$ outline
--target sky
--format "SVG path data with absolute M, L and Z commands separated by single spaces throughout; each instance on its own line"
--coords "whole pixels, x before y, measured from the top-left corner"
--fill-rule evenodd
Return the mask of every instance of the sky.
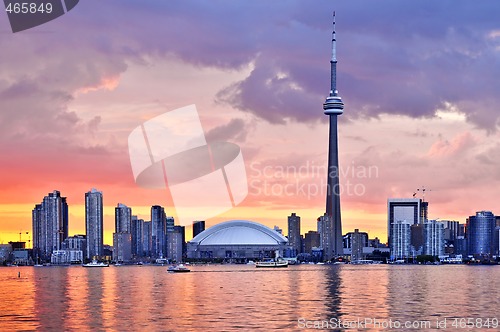
M 287 233 L 287 216 L 293 211 L 302 217 L 302 233 L 316 229 L 316 218 L 324 213 L 328 132 L 328 120 L 321 107 L 329 91 L 332 14 L 336 10 L 338 77 L 338 90 L 346 106 L 339 120 L 340 175 L 343 233 L 359 228 L 386 241 L 387 198 L 421 196 L 422 188 L 426 188 L 425 200 L 429 202 L 429 217 L 462 221 L 479 210 L 500 211 L 497 186 L 500 182 L 500 38 L 499 3 L 495 1 L 272 1 L 222 1 L 82 0 L 72 11 L 46 24 L 13 34 L 6 15 L 0 13 L 0 228 L 0 243 L 31 238 L 31 211 L 50 191 L 59 190 L 68 200 L 70 216 L 69 234 L 85 234 L 84 193 L 95 187 L 103 192 L 105 243 L 111 244 L 114 225 L 114 208 L 119 202 L 130 206 L 134 214 L 149 221 L 150 205 L 164 205 L 167 215 L 175 215 L 175 209 L 165 190 L 141 188 L 135 183 L 128 154 L 127 139 L 132 130 L 153 117 L 195 103 L 208 141 L 229 141 L 240 146 L 246 166 L 249 194 L 240 205 L 207 221 L 207 227 L 225 220 L 246 219 L 281 228 Z

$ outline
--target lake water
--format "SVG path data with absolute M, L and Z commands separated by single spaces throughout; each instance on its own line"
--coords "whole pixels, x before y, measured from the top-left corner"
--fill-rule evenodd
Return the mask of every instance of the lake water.
M 438 322 L 448 330 L 478 330 L 478 323 L 490 325 L 490 330 L 499 330 L 494 325 L 500 318 L 500 266 L 458 266 L 325 265 L 303 265 L 280 269 L 264 270 L 245 265 L 190 266 L 192 273 L 168 274 L 167 267 L 153 266 L 124 266 L 103 268 L 63 267 L 0 267 L 0 330 L 108 330 L 127 331 L 134 330 L 165 331 L 304 330 L 308 327 L 320 327 L 335 330 L 339 320 L 358 330 L 387 330 L 390 324 L 403 330 L 411 330 L 400 324 L 431 324 L 418 329 L 435 329 Z M 462 324 L 462 329 L 451 325 Z

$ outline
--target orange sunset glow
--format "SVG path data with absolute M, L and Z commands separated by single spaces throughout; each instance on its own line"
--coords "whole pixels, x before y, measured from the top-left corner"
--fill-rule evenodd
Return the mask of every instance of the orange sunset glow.
M 87 2 L 80 2 L 77 12 L 46 25 L 47 33 L 12 34 L 1 37 L 0 144 L 2 155 L 0 166 L 0 243 L 32 239 L 31 211 L 48 193 L 58 189 L 69 204 L 69 234 L 85 234 L 85 193 L 94 187 L 103 192 L 105 244 L 112 244 L 115 206 L 120 202 L 132 208 L 133 214 L 150 221 L 150 206 L 163 205 L 170 217 L 177 214 L 166 190 L 141 188 L 134 181 L 127 144 L 131 131 L 153 117 L 195 103 L 208 141 L 230 141 L 240 146 L 246 167 L 249 193 L 240 205 L 220 215 L 207 219 L 207 227 L 228 219 L 247 219 L 287 230 L 287 216 L 294 212 L 301 216 L 301 233 L 316 229 L 316 219 L 324 213 L 328 138 L 328 123 L 321 106 L 329 90 L 330 10 L 291 9 L 277 4 L 276 16 L 262 17 L 258 29 L 253 22 L 254 8 L 242 20 L 229 19 L 220 25 L 212 25 L 222 17 L 232 17 L 232 9 L 206 9 L 190 15 L 172 4 L 167 20 L 150 8 L 137 14 L 133 5 L 123 5 L 120 14 L 134 23 L 110 30 L 117 18 L 100 16 L 111 8 L 105 3 L 97 16 Z M 498 69 L 483 65 L 500 54 L 500 30 L 471 19 L 463 33 L 447 28 L 445 22 L 435 21 L 433 28 L 401 32 L 388 31 L 384 23 L 364 14 L 366 9 L 341 5 L 338 11 L 345 11 L 338 19 L 338 86 L 346 107 L 339 121 L 340 178 L 343 234 L 358 228 L 385 242 L 387 235 L 387 198 L 412 196 L 417 188 L 428 187 L 429 217 L 462 221 L 477 210 L 497 210 L 496 185 L 500 175 L 498 169 L 499 156 Z M 467 63 L 459 74 L 453 66 L 443 65 L 454 61 Z M 191 238 L 191 227 L 186 227 L 186 240 Z M 209 196 L 211 188 L 199 188 Z M 2 20 L 0 28 L 7 29 L 7 22 Z M 475 79 L 482 84 L 470 84 Z

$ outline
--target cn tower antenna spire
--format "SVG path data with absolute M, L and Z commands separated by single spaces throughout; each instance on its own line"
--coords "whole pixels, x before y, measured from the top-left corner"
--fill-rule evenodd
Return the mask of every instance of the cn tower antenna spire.
M 333 16 L 332 23 L 333 21 L 332 36 L 332 54 L 330 62 L 331 64 L 331 83 L 330 96 L 337 96 L 338 92 L 336 86 L 336 68 L 337 64 L 336 49 L 336 39 L 335 18 L 335 11 L 333 11 Z

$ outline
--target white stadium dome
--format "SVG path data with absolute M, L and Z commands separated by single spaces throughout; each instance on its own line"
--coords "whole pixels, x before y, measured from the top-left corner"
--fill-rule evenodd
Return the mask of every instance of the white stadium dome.
M 202 232 L 192 239 L 190 242 L 202 245 L 275 245 L 284 244 L 288 242 L 287 238 L 270 228 L 261 224 L 245 220 L 233 220 L 218 224 Z
M 188 242 L 188 257 L 193 258 L 247 258 L 258 257 L 262 255 L 268 256 L 276 250 L 283 251 L 288 245 L 288 239 L 276 231 L 264 225 L 254 222 L 246 220 L 232 220 L 217 224 L 200 233 Z

